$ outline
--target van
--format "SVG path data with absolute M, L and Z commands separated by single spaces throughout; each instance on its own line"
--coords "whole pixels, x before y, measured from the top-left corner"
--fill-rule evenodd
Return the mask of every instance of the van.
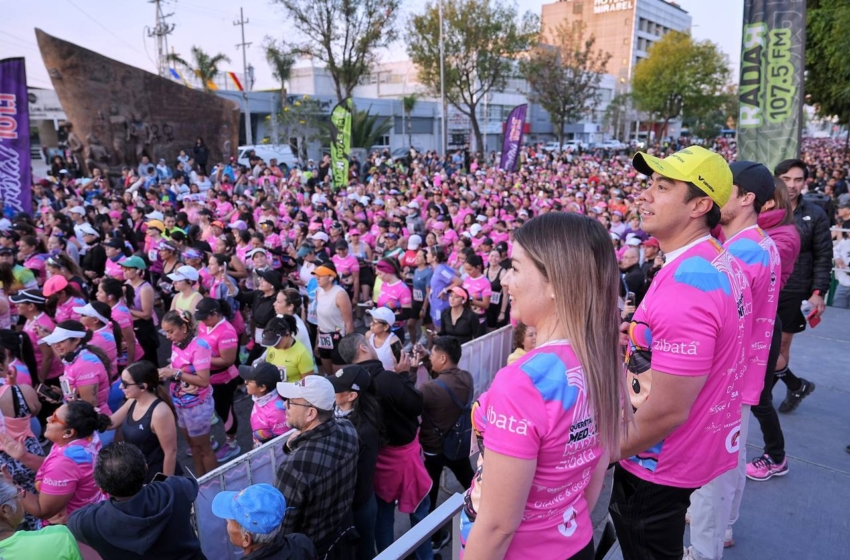
M 263 145 L 239 146 L 237 161 L 239 165 L 249 166 L 249 161 L 248 154 L 252 151 L 268 165 L 271 159 L 276 159 L 279 165 L 286 164 L 289 168 L 302 166 L 289 145 L 278 145 L 267 144 Z

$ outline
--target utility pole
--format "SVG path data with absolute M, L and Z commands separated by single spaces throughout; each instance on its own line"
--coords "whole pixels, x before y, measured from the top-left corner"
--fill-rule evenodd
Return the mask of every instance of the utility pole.
M 148 0 L 155 5 L 156 22 L 153 29 L 148 28 L 147 35 L 150 38 L 156 37 L 157 49 L 157 70 L 160 77 L 169 78 L 169 70 L 167 57 L 169 52 L 167 36 L 173 32 L 176 24 L 167 24 L 166 19 L 174 15 L 173 13 L 167 14 L 163 14 L 162 9 L 162 4 L 164 0 Z
M 247 57 L 247 49 L 252 43 L 245 41 L 244 25 L 250 22 L 244 18 L 243 8 L 240 6 L 240 20 L 234 22 L 234 26 L 241 26 L 241 32 L 242 42 L 236 46 L 243 49 L 243 78 L 244 82 L 242 94 L 245 110 L 245 121 L 246 145 L 253 145 L 253 136 L 251 119 L 251 115 L 248 98 L 248 90 L 250 86 L 249 82 L 251 81 L 248 70 Z
M 439 0 L 439 24 L 440 28 L 439 33 L 440 69 L 441 110 L 441 156 L 447 157 L 448 134 L 447 129 L 447 112 L 445 94 L 444 50 L 443 33 L 443 0 Z

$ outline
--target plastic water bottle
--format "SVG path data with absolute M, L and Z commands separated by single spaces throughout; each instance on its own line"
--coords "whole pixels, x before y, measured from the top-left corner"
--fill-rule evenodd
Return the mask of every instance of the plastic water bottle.
M 808 317 L 810 315 L 814 308 L 812 304 L 807 300 L 803 300 L 801 307 L 801 311 L 804 317 Z

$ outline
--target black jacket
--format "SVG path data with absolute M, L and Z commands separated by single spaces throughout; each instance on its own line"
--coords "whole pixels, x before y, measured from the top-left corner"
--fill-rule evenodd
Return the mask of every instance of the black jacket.
M 461 345 L 466 343 L 477 337 L 481 328 L 479 316 L 469 308 L 465 308 L 456 323 L 452 323 L 451 308 L 447 308 L 441 312 L 441 327 L 439 332 L 439 336 L 450 336 L 458 340 Z
M 784 293 L 799 294 L 808 298 L 814 290 L 820 290 L 824 297 L 830 285 L 830 275 L 832 266 L 833 250 L 830 232 L 829 220 L 825 212 L 818 206 L 807 201 L 800 197 L 798 205 L 794 213 L 794 218 L 800 234 L 800 252 L 791 275 L 783 288 Z
M 635 301 L 631 303 L 636 306 L 640 303 L 643 298 L 644 292 L 645 276 L 641 267 L 639 264 L 634 264 L 628 269 L 622 272 L 622 281 L 620 284 L 620 295 L 625 298 L 626 296 L 626 289 L 635 294 Z
M 312 542 L 305 535 L 297 533 L 287 535 L 281 532 L 275 542 L 256 550 L 249 554 L 242 557 L 242 560 L 318 560 L 316 549 Z
M 198 494 L 198 483 L 192 479 L 172 475 L 167 480 L 146 485 L 138 494 L 125 501 L 109 500 L 87 506 L 72 513 L 66 524 L 77 540 L 94 548 L 104 560 L 126 560 L 155 558 L 159 560 L 201 560 L 205 558 L 201 550 L 199 540 L 191 521 L 191 508 Z
M 373 389 L 379 400 L 383 418 L 387 445 L 394 446 L 400 446 L 407 445 L 416 438 L 419 427 L 418 417 L 422 414 L 424 403 L 422 394 L 415 386 L 409 375 L 387 371 L 379 360 L 368 360 L 358 364 L 368 370 L 373 380 Z

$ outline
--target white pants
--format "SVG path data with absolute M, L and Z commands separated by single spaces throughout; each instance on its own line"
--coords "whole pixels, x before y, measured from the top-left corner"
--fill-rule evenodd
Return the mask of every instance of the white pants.
M 738 463 L 735 468 L 722 474 L 691 494 L 690 517 L 690 528 L 691 544 L 696 556 L 702 560 L 720 560 L 723 556 L 725 531 L 737 520 L 746 477 L 746 443 L 751 405 L 743 405 L 741 413 L 741 425 Z

